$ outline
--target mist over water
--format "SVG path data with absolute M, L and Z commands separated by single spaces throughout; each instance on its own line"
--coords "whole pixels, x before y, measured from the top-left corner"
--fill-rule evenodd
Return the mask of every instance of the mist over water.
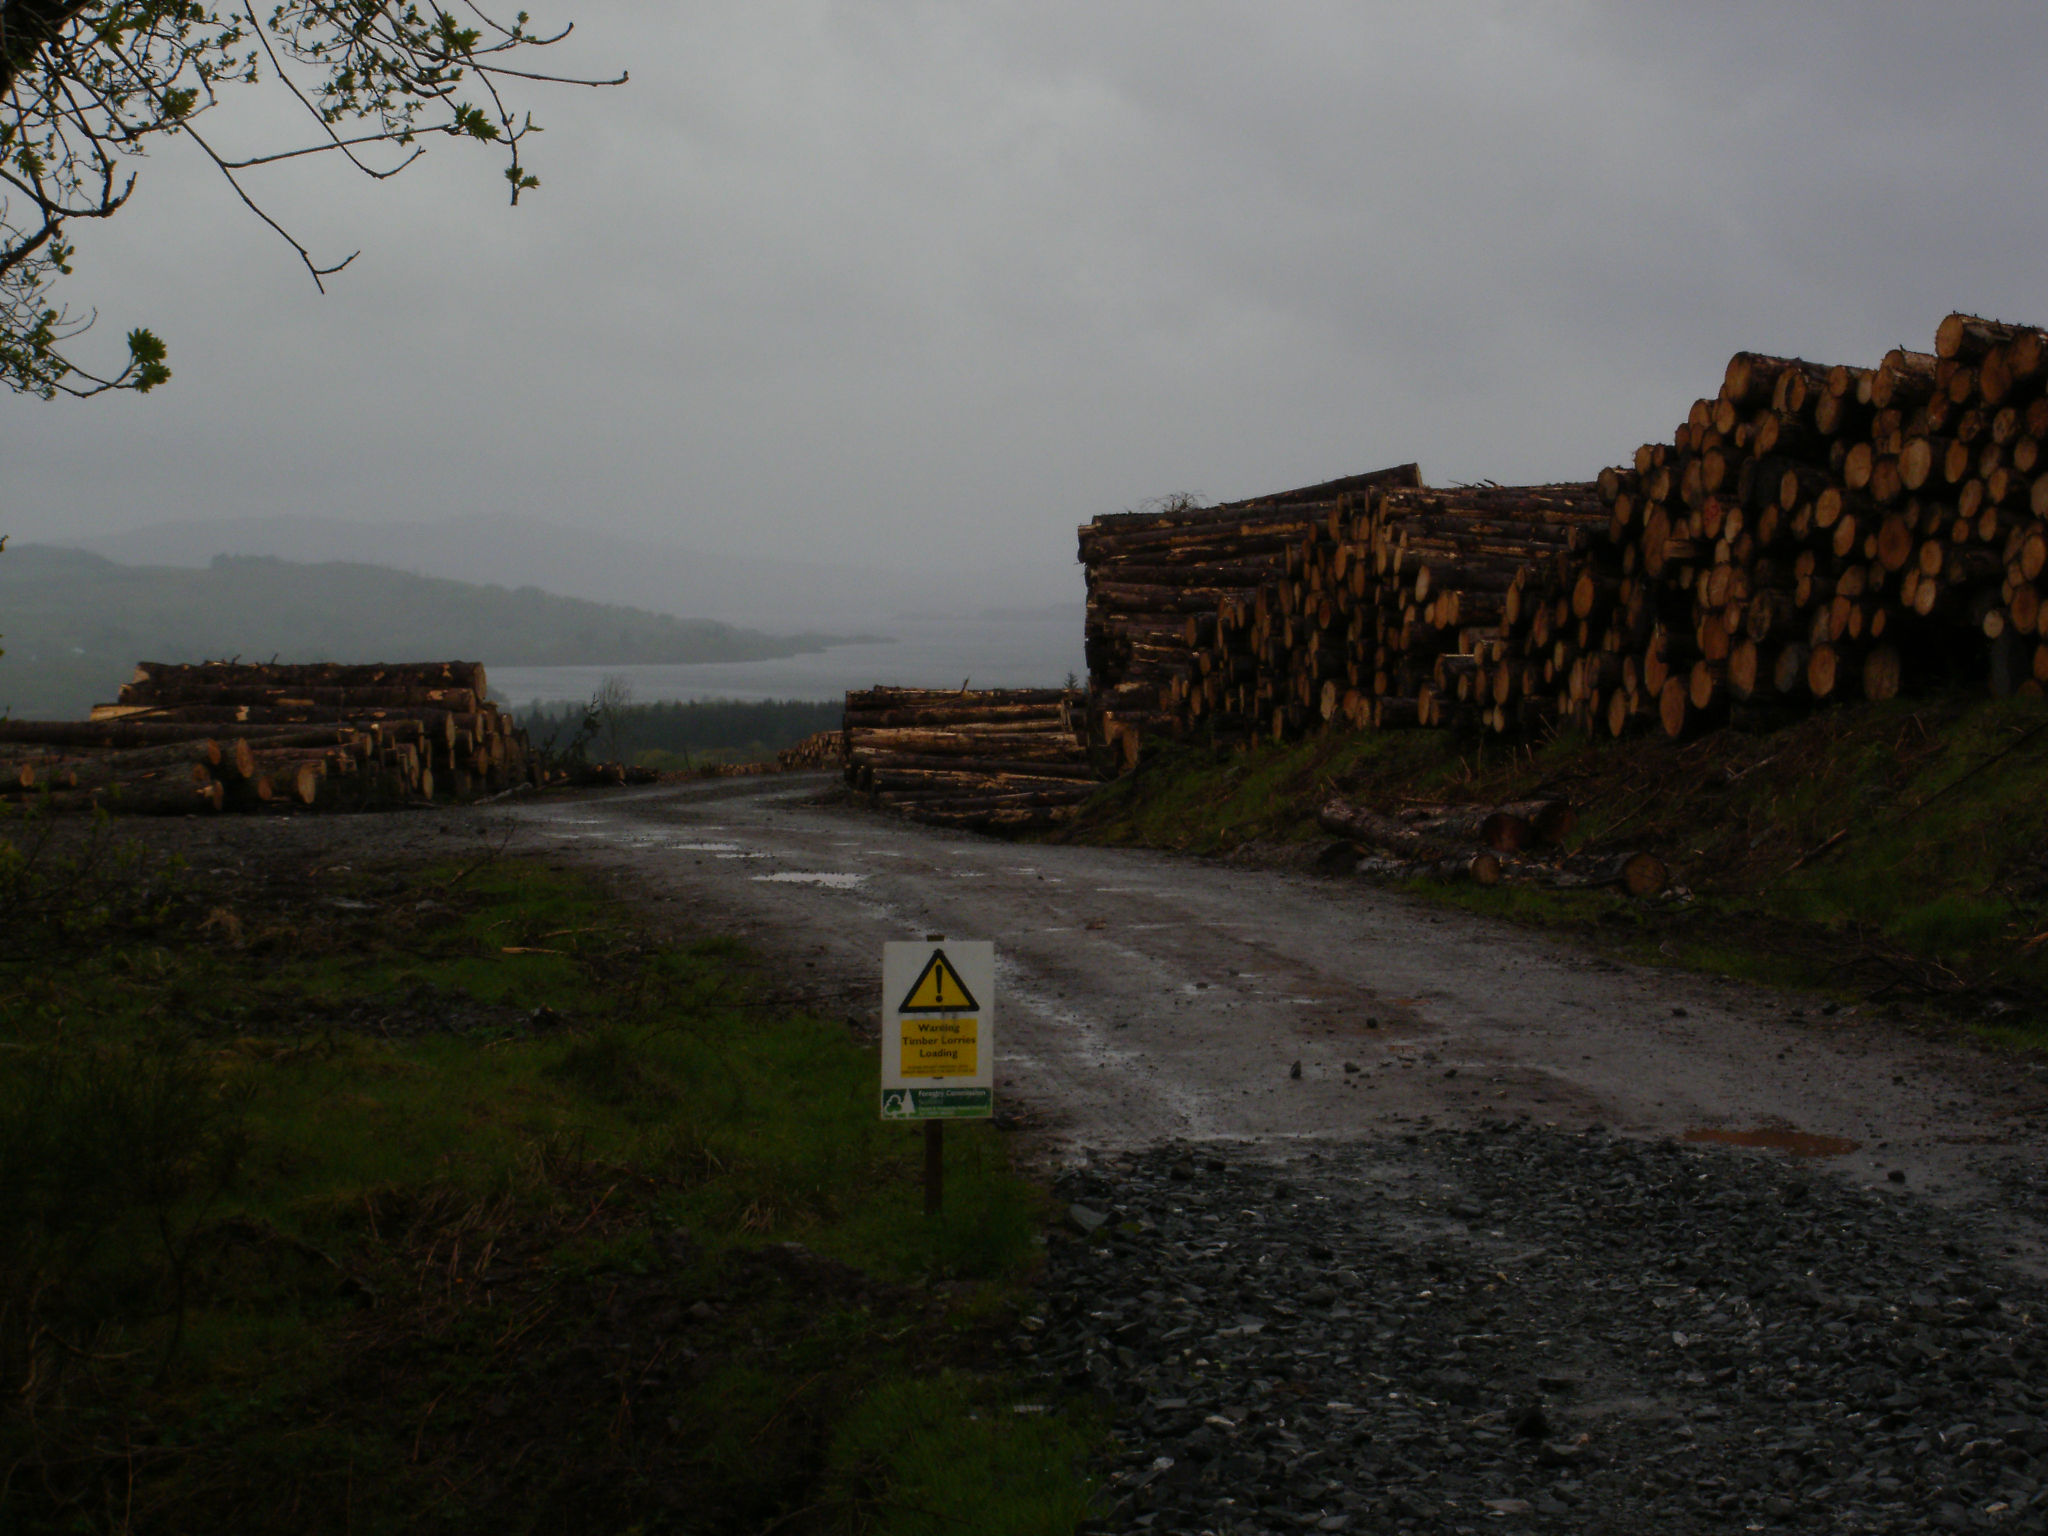
M 820 653 L 753 662 L 629 666 L 489 667 L 492 693 L 509 706 L 587 700 L 607 677 L 624 677 L 636 702 L 707 699 L 773 699 L 836 700 L 849 690 L 881 685 L 960 688 L 1059 687 L 1069 675 L 1084 676 L 1081 612 L 1076 609 L 998 618 L 900 618 L 879 626 L 894 638 L 887 642 L 839 646 Z

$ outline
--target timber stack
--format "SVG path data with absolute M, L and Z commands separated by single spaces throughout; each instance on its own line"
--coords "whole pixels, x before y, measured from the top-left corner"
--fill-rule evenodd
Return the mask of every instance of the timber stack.
M 2040 618 L 2048 556 L 2048 331 L 1955 314 L 1940 323 L 1931 353 L 1895 350 L 1870 369 L 1743 352 L 1730 360 L 1717 395 L 1698 401 L 1672 437 L 1584 484 L 1423 488 L 1412 467 L 1215 509 L 1099 518 L 1079 530 L 1088 575 L 1092 737 L 1120 770 L 1135 764 L 1140 735 L 1287 739 L 1321 727 L 1454 726 L 1519 734 L 1564 724 L 1617 736 L 1647 728 L 1679 736 L 1745 717 L 1768 723 L 1834 701 L 1955 685 L 2037 692 L 2048 686 L 2048 629 Z
M 1740 352 L 1730 361 L 1717 396 L 1697 401 L 1670 443 L 1648 444 L 1599 482 L 1610 513 L 1608 533 L 1567 576 L 1593 599 L 1584 613 L 1556 613 L 1554 654 L 1575 655 L 1576 676 L 1558 702 L 1581 727 L 1619 735 L 1643 725 L 1677 737 L 1747 716 L 1768 723 L 1829 702 L 1951 687 L 2037 692 L 2048 682 L 2048 639 L 2041 627 L 2042 573 L 2048 565 L 2048 332 L 1954 313 L 1938 326 L 1932 353 L 1895 349 L 1871 369 Z
M 1531 574 L 1579 548 L 1608 518 L 1593 484 L 1427 489 L 1412 465 L 1343 482 L 1300 523 L 1261 580 L 1221 596 L 1213 613 L 1195 614 L 1184 621 L 1181 648 L 1160 689 L 1164 734 L 1183 735 L 1201 728 L 1222 739 L 1291 738 L 1325 724 L 1384 727 L 1451 724 L 1482 709 L 1475 687 L 1479 667 L 1500 649 L 1505 616 L 1519 611 Z M 1129 741 L 1104 735 L 1121 767 L 1136 758 Z
M 927 823 L 984 830 L 1020 831 L 1047 828 L 1071 816 L 1099 783 L 1085 744 L 1086 698 L 1076 689 L 952 691 L 878 687 L 846 694 L 843 738 L 846 782 L 878 804 Z
M 414 801 L 463 798 L 529 781 L 536 773 L 524 733 L 485 696 L 484 668 L 471 662 L 395 665 L 141 664 L 116 703 L 96 706 L 89 722 L 0 721 L 0 792 L 17 799 L 32 797 L 54 810 L 168 814 L 305 808 L 364 809 Z
M 845 729 L 816 732 L 777 753 L 776 764 L 783 772 L 826 769 L 843 770 L 845 763 Z
M 1192 681 L 1209 676 L 1202 663 L 1214 646 L 1219 615 L 1253 600 L 1258 593 L 1298 573 L 1303 544 L 1342 507 L 1379 486 L 1419 486 L 1418 467 L 1409 464 L 1212 508 L 1182 506 L 1101 516 L 1079 529 L 1079 554 L 1087 579 L 1085 652 L 1090 678 L 1087 731 L 1120 769 L 1133 765 L 1143 734 L 1184 735 L 1200 712 L 1187 701 Z
M 1501 652 L 1533 573 L 1578 548 L 1605 518 L 1592 483 L 1510 487 L 1396 488 L 1372 493 L 1303 553 L 1303 582 L 1273 597 L 1281 611 L 1306 611 L 1329 638 L 1318 691 L 1294 683 L 1302 714 L 1267 723 L 1279 734 L 1297 734 L 1306 724 L 1336 719 L 1384 728 L 1467 723 L 1496 708 L 1477 688 L 1480 670 Z

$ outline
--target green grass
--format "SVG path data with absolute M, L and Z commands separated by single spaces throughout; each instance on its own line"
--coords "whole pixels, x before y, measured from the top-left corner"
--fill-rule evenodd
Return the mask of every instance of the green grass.
M 1263 744 L 1220 754 L 1192 744 L 1158 748 L 1136 775 L 1113 782 L 1091 799 L 1074 835 L 1081 840 L 1108 844 L 1173 848 L 1196 853 L 1220 853 L 1250 842 L 1298 843 L 1324 837 L 1315 824 L 1316 807 L 1338 785 L 1370 780 L 1419 792 L 1453 784 L 1466 768 L 1443 734 L 1432 732 L 1330 732 L 1293 745 Z
M 1087 1487 L 1073 1477 L 1072 1428 L 1043 1414 L 1043 1404 L 1025 1403 L 989 1391 L 986 1382 L 951 1370 L 929 1378 L 891 1382 L 873 1391 L 855 1407 L 834 1437 L 828 1460 L 828 1482 L 836 1499 L 864 1514 L 863 1527 L 882 1536 L 952 1536 L 970 1510 L 983 1527 L 1017 1536 L 1049 1536 L 1074 1530 L 1087 1515 Z
M 1323 839 L 1314 812 L 1332 792 L 1383 809 L 1418 800 L 1482 802 L 1562 794 L 1580 810 L 1572 848 L 1658 853 L 1692 899 L 1645 905 L 1603 892 L 1409 885 L 1422 899 L 1600 938 L 1651 961 L 1888 1002 L 1971 1022 L 1991 995 L 2012 1009 L 1990 1031 L 2004 1041 L 2048 1046 L 2048 912 L 2048 706 L 2041 699 L 1945 699 L 1831 709 L 1768 733 L 1727 730 L 1681 745 L 1660 738 L 1590 741 L 1569 733 L 1532 746 L 1462 739 L 1443 732 L 1327 733 L 1299 743 L 1217 753 L 1198 744 L 1163 748 L 1134 775 L 1102 791 L 1067 837 L 1214 853 L 1249 842 L 1306 843 Z
M 946 1215 L 921 1215 L 921 1137 L 876 1116 L 876 1053 L 837 1024 L 777 1006 L 746 949 L 718 935 L 663 946 L 593 884 L 535 864 L 333 873 L 256 895 L 159 878 L 165 899 L 43 924 L 16 903 L 0 990 L 0 1354 L 10 1394 L 0 1427 L 0 1530 L 493 1530 L 908 1530 L 969 1488 L 1003 1489 L 1003 1498 L 948 1510 L 949 1531 L 1071 1530 L 1098 1428 L 1083 1415 L 1014 1416 L 993 1343 L 1031 1275 L 1045 1206 L 985 1124 L 949 1131 Z

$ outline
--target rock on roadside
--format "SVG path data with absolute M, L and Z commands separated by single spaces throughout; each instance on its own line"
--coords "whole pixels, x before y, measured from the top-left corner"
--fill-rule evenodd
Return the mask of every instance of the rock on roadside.
M 1175 1146 L 1063 1175 L 1061 1193 L 1108 1222 L 1056 1235 L 1045 1280 L 1044 1326 L 1019 1333 L 1011 1348 L 1050 1384 L 1099 1393 L 1112 1405 L 1119 1448 L 1105 1474 L 1099 1530 L 1238 1533 L 1311 1531 L 1676 1532 L 1763 1529 L 1858 1532 L 2040 1528 L 2048 1513 L 2048 1360 L 2037 1335 L 2048 1288 L 1976 1251 L 1967 1232 L 1896 1190 L 1874 1191 L 1774 1156 L 1501 1124 L 1323 1151 L 1285 1165 Z

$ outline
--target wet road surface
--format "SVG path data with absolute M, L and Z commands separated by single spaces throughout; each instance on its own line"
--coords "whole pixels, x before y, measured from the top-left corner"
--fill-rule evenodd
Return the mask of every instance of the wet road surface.
M 1133 850 L 1019 845 L 909 825 L 859 808 L 815 802 L 832 781 L 823 775 L 720 781 L 518 806 L 508 811 L 518 845 L 605 867 L 684 922 L 739 931 L 783 967 L 777 985 L 873 1025 L 883 941 L 937 934 L 994 940 L 998 955 L 998 1104 L 1022 1112 L 1044 1152 L 1063 1162 L 1174 1138 L 1286 1145 L 1525 1117 L 1573 1131 L 1596 1123 L 1629 1137 L 1787 1131 L 1855 1146 L 1832 1161 L 1857 1180 L 1973 1206 L 2016 1180 L 2035 1193 L 2048 1091 L 2024 1066 L 1751 986 L 1619 964 L 1549 938 L 1428 906 L 1363 884 Z M 2013 1235 L 2031 1251 L 2032 1222 Z

